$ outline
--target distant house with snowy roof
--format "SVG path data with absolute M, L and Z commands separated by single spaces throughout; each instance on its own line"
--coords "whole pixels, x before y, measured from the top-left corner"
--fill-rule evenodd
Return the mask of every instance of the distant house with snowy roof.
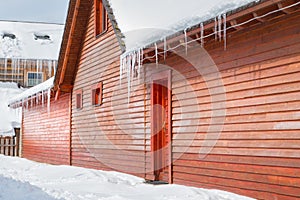
M 0 81 L 9 82 L 16 82 L 25 87 L 31 87 L 40 83 L 48 79 L 54 75 L 56 68 L 64 27 L 64 25 L 60 24 L 39 23 L 31 22 L 1 21 L 0 22 Z
M 299 199 L 300 178 L 299 174 L 300 158 L 300 117 L 299 113 L 300 97 L 299 81 L 300 63 L 300 2 L 296 0 L 236 0 L 232 1 L 214 0 L 209 1 L 197 17 L 191 16 L 180 20 L 176 23 L 164 26 L 165 30 L 157 29 L 145 29 L 128 33 L 124 30 L 128 21 L 136 19 L 143 21 L 151 20 L 162 20 L 167 11 L 177 17 L 181 12 L 171 12 L 172 7 L 181 7 L 181 5 L 166 6 L 156 19 L 152 16 L 145 16 L 144 12 L 152 1 L 144 1 L 140 7 L 135 6 L 135 12 L 120 12 L 115 0 L 70 0 L 68 15 L 59 58 L 57 71 L 54 79 L 35 87 L 28 92 L 11 99 L 10 107 L 23 107 L 23 157 L 36 161 L 126 172 L 145 178 L 150 183 L 170 183 L 225 190 L 260 199 Z M 134 13 L 134 18 L 128 20 L 127 13 Z

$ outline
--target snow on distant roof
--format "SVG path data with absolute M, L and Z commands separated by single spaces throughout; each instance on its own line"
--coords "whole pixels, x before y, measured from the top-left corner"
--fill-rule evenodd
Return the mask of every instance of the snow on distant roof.
M 0 136 L 10 136 L 14 135 L 14 128 L 18 128 L 20 127 L 21 119 L 21 113 L 19 109 L 12 109 L 8 107 L 8 103 L 9 99 L 23 92 L 25 90 L 23 89 L 18 87 L 16 83 L 0 82 L 0 100 L 1 98 L 0 105 Z
M 64 25 L 58 24 L 37 23 L 25 22 L 0 21 L 0 58 L 11 58 L 34 59 L 42 59 L 57 60 L 59 53 L 64 29 Z
M 161 40 L 165 37 L 173 34 L 178 31 L 183 30 L 211 19 L 217 16 L 238 8 L 255 1 L 256 0 L 232 0 L 228 1 L 220 0 L 184 0 L 186 1 L 178 0 L 153 0 L 149 1 L 143 0 L 133 0 L 129 3 L 122 0 L 108 0 L 112 8 L 117 21 L 118 25 L 125 37 L 126 52 L 146 46 L 156 41 Z
M 22 100 L 35 95 L 35 94 L 39 93 L 43 91 L 45 91 L 52 88 L 54 84 L 54 77 L 51 78 L 44 82 L 29 89 L 25 91 L 20 94 L 17 95 L 10 99 L 9 98 L 8 104 L 12 104 L 19 101 L 23 101 Z

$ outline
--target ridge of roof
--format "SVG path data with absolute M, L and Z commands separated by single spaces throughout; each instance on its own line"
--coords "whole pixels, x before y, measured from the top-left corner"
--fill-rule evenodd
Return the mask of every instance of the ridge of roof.
M 112 24 L 113 29 L 117 37 L 119 44 L 121 48 L 122 52 L 124 52 L 126 51 L 126 47 L 124 39 L 125 37 L 118 25 L 118 23 L 115 16 L 112 8 L 108 0 L 103 0 L 103 4 L 106 9 L 109 18 Z

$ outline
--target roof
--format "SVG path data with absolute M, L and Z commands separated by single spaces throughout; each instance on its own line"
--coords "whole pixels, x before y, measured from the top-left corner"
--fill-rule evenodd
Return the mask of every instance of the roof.
M 9 58 L 32 59 L 40 59 L 57 60 L 61 43 L 64 26 L 65 25 L 59 24 L 40 23 L 28 22 L 4 21 L 0 21 L 0 58 Z
M 129 5 L 125 2 L 121 2 L 120 0 L 109 0 L 111 6 L 114 12 L 116 20 L 118 21 L 119 26 L 125 37 L 124 41 L 126 46 L 126 51 L 129 52 L 146 46 L 156 41 L 161 40 L 165 37 L 167 37 L 175 33 L 189 28 L 211 19 L 215 17 L 254 2 L 259 2 L 261 1 L 249 0 L 232 0 L 228 1 L 220 0 L 212 0 L 208 1 L 200 0 L 186 0 L 183 5 L 182 0 L 173 0 L 171 7 L 169 1 L 161 2 L 161 0 L 144 1 L 136 0 Z M 142 17 L 135 17 L 140 16 Z
M 21 102 L 27 100 L 28 98 L 44 91 L 48 91 L 49 89 L 53 88 L 53 86 L 54 76 L 46 81 L 31 88 L 26 90 L 23 92 L 19 94 L 14 96 L 14 97 L 9 99 L 8 104 L 13 104 L 17 102 Z
M 55 77 L 54 83 L 56 87 L 55 89 L 58 89 L 64 92 L 70 92 L 72 88 L 73 82 L 76 72 L 76 66 L 78 62 L 78 56 L 80 52 L 82 43 L 82 39 L 86 31 L 86 27 L 91 8 L 92 0 L 70 0 L 69 5 L 64 34 L 63 35 L 62 43 L 59 55 L 58 66 Z
M 76 66 L 78 62 L 78 59 L 82 44 L 81 42 L 84 35 L 86 30 L 86 26 L 88 22 L 89 16 L 92 8 L 93 0 L 70 0 L 68 12 L 66 20 L 66 24 L 61 47 L 58 64 L 58 68 L 55 77 L 54 84 L 59 91 L 66 92 L 71 92 L 73 83 L 76 72 Z M 109 19 L 112 24 L 115 33 L 117 37 L 122 51 L 125 52 L 125 44 L 123 40 L 123 35 L 121 31 L 118 27 L 118 24 L 112 9 L 108 1 L 107 0 L 103 0 L 104 5 L 107 11 Z

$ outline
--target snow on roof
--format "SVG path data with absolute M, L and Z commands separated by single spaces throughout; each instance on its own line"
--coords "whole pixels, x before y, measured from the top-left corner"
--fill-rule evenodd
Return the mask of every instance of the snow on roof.
M 164 0 L 166 1 L 156 0 L 149 1 L 133 0 L 129 5 L 127 1 L 120 0 L 108 0 L 112 8 L 117 21 L 118 25 L 125 37 L 125 43 L 127 52 L 141 48 L 160 40 L 175 33 L 206 21 L 215 17 L 233 10 L 255 1 L 256 0 L 232 0 L 228 1 L 220 0 L 212 0 L 208 1 L 204 0 Z
M 12 109 L 8 107 L 8 103 L 9 99 L 23 92 L 25 90 L 23 89 L 18 87 L 16 83 L 0 82 L 0 100 L 1 98 L 0 105 L 0 136 L 10 136 L 14 135 L 14 128 L 18 128 L 20 127 L 21 119 L 21 114 L 20 110 L 16 109 Z
M 46 91 L 52 88 L 54 84 L 54 77 L 51 78 L 44 82 L 29 89 L 25 91 L 20 94 L 17 95 L 10 99 L 9 98 L 8 104 L 13 104 L 13 103 L 21 101 L 27 98 L 35 95 L 43 91 Z
M 59 53 L 64 29 L 64 25 L 58 24 L 37 23 L 25 22 L 0 21 L 0 58 L 11 58 L 34 59 L 42 59 L 57 60 Z

